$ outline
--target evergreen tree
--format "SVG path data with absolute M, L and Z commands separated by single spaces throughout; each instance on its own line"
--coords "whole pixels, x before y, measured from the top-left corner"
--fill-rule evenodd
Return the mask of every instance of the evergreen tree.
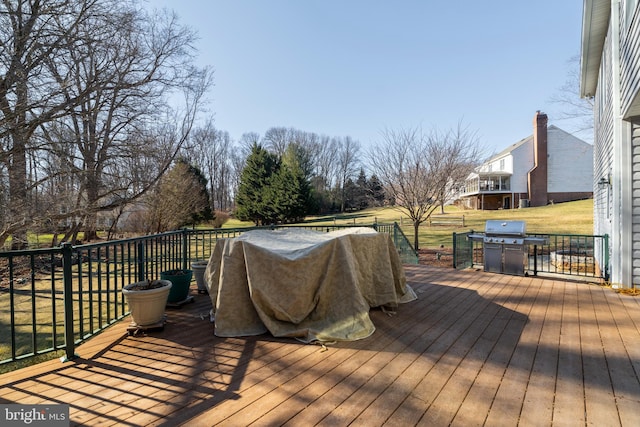
M 385 192 L 384 188 L 382 184 L 375 174 L 370 177 L 368 184 L 368 193 L 371 199 L 371 206 L 379 207 L 384 205 L 385 199 Z
M 310 179 L 311 172 L 309 155 L 307 151 L 297 144 L 290 144 L 284 154 L 279 178 L 284 185 L 284 189 L 287 194 L 286 199 L 288 208 L 285 215 L 280 220 L 285 221 L 291 220 L 295 221 L 302 220 L 313 209 L 313 197 Z
M 369 191 L 367 179 L 364 171 L 361 167 L 358 178 L 356 182 L 356 192 L 354 196 L 354 204 L 357 209 L 361 210 L 366 208 L 372 205 L 370 202 Z
M 348 178 L 343 187 L 342 194 L 344 198 L 342 204 L 344 207 L 344 212 L 349 211 L 357 208 L 358 188 L 351 178 Z
M 305 151 L 295 144 L 290 144 L 280 158 L 255 143 L 242 172 L 236 203 L 237 207 L 236 216 L 242 220 L 251 220 L 257 225 L 262 225 L 276 223 L 284 223 L 302 220 L 311 209 L 313 200 L 310 183 L 308 177 L 308 156 Z
M 272 178 L 279 169 L 279 162 L 277 157 L 266 150 L 259 144 L 254 143 L 241 175 L 236 200 L 236 215 L 238 219 L 245 221 L 252 221 L 257 225 L 263 225 L 272 222 L 275 216 L 273 209 L 273 201 L 274 196 L 270 187 L 272 182 Z
M 332 208 L 332 201 L 333 199 L 331 193 L 327 188 L 326 179 L 317 175 L 312 177 L 310 183 L 311 187 L 310 194 L 311 192 L 310 209 L 308 213 L 314 214 L 331 212 Z
M 301 190 L 300 185 L 300 181 L 293 171 L 287 165 L 282 165 L 278 172 L 272 177 L 271 184 L 267 192 L 270 206 L 272 207 L 273 215 L 270 222 L 280 222 L 285 223 L 304 216 L 304 206 L 301 206 L 300 197 Z

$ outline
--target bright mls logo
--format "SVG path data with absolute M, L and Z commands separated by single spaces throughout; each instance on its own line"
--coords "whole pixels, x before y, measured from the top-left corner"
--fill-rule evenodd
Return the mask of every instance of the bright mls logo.
M 28 405 L 9 404 L 5 405 L 0 405 L 0 425 L 4 427 L 17 426 L 32 426 L 65 427 L 69 426 L 69 405 Z

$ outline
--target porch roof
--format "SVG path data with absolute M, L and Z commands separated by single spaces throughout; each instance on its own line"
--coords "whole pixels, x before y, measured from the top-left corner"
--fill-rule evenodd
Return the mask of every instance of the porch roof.
M 581 69 L 580 88 L 580 97 L 594 97 L 597 85 L 601 59 L 610 18 L 611 8 L 611 2 L 604 0 L 584 0 L 583 8 L 582 35 L 580 65 Z

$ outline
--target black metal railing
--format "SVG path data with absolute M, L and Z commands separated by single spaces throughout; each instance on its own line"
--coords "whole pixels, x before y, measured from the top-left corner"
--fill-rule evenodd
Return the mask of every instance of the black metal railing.
M 160 272 L 177 268 L 188 269 L 190 262 L 209 259 L 219 238 L 233 238 L 254 228 L 182 230 L 141 237 L 76 246 L 65 244 L 56 248 L 0 252 L 0 366 L 54 351 L 64 351 L 64 359 L 74 358 L 76 345 L 121 319 L 128 314 L 122 288 L 127 284 L 160 276 Z M 391 235 L 403 262 L 417 264 L 418 256 L 397 224 L 375 224 L 367 226 Z M 346 227 L 336 225 L 324 226 L 316 225 L 303 228 L 326 232 Z
M 587 278 L 609 280 L 608 235 L 538 234 L 529 234 L 529 236 L 542 237 L 548 239 L 549 243 L 544 245 L 528 245 L 528 264 L 525 268 L 526 272 L 530 272 L 534 275 L 541 273 L 555 274 Z M 465 268 L 477 265 L 484 265 L 482 240 L 473 241 L 467 237 L 474 231 L 466 233 L 453 233 L 453 268 Z

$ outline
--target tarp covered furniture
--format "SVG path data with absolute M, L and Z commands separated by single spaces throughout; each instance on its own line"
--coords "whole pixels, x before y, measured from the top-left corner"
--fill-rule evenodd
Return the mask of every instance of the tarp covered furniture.
M 277 337 L 294 337 L 304 342 L 352 341 L 368 337 L 376 330 L 368 315 L 371 307 L 388 306 L 397 307 L 398 303 L 415 299 L 415 294 L 408 286 L 398 253 L 389 235 L 369 228 L 358 227 L 324 233 L 298 228 L 289 228 L 273 230 L 255 230 L 244 233 L 238 237 L 218 240 L 209 261 L 205 275 L 215 317 L 215 335 L 225 337 L 258 335 L 268 332 Z

